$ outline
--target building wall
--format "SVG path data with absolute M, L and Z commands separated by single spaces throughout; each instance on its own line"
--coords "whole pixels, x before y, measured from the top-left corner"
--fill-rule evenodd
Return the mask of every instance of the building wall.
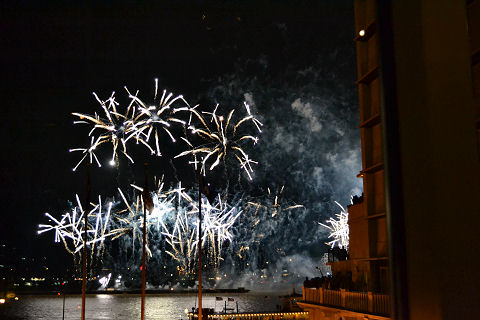
M 362 259 L 363 263 L 369 266 L 361 268 L 368 273 L 369 290 L 384 291 L 388 288 L 386 276 L 388 272 L 387 262 L 388 258 L 388 247 L 386 225 L 384 171 L 384 165 L 382 139 L 382 122 L 380 108 L 379 61 L 378 50 L 378 37 L 376 27 L 376 1 L 370 0 L 354 0 L 357 59 L 360 123 L 362 146 L 362 170 L 359 176 L 363 179 L 364 191 L 364 209 L 365 215 L 364 219 L 358 220 L 354 219 L 351 224 L 351 234 L 350 238 L 351 248 L 350 257 L 354 259 Z M 356 209 L 353 205 L 349 210 L 355 211 Z
M 368 221 L 363 203 L 348 206 L 349 217 L 348 220 L 350 234 L 349 235 L 349 260 L 364 259 L 370 257 L 369 243 L 368 226 Z
M 478 149 L 478 109 L 471 108 L 473 104 L 472 59 L 472 43 L 477 43 L 475 27 L 480 18 L 472 18 L 476 10 L 477 2 L 437 0 L 394 1 L 391 8 L 393 31 L 394 82 L 396 93 L 398 133 L 399 142 L 390 146 L 394 149 L 400 162 L 402 202 L 403 206 L 395 214 L 403 215 L 405 240 L 401 244 L 405 251 L 406 272 L 399 274 L 399 280 L 407 284 L 407 314 L 409 319 L 480 319 L 480 306 L 479 278 L 480 260 L 476 253 L 480 251 L 478 237 L 480 181 L 480 165 Z
M 480 0 L 471 0 L 467 2 L 467 16 L 470 46 L 471 61 L 472 63 L 471 67 L 472 77 L 473 105 L 474 107 L 475 120 L 477 136 L 479 160 L 480 158 Z

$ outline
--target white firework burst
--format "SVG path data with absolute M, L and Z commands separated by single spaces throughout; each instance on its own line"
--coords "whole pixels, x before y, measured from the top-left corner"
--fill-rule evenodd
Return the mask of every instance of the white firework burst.
M 194 155 L 194 165 L 198 164 L 197 156 L 201 154 L 201 171 L 205 174 L 207 163 L 212 162 L 209 166 L 209 170 L 213 170 L 221 161 L 225 162 L 226 157 L 231 154 L 239 163 L 241 167 L 247 174 L 250 180 L 252 180 L 251 174 L 253 171 L 252 164 L 258 164 L 258 162 L 252 160 L 244 150 L 243 145 L 246 141 L 250 141 L 255 145 L 258 141 L 258 137 L 248 134 L 240 133 L 240 128 L 249 121 L 254 125 L 260 134 L 262 123 L 252 115 L 248 104 L 244 101 L 244 106 L 247 114 L 235 123 L 233 119 L 235 108 L 229 112 L 227 117 L 217 114 L 218 104 L 212 112 L 204 112 L 202 113 L 211 116 L 210 126 L 201 114 L 193 108 L 189 109 L 198 121 L 201 127 L 197 128 L 190 122 L 188 128 L 194 135 L 201 137 L 203 141 L 202 145 L 195 147 L 187 138 L 181 138 L 187 143 L 191 149 L 178 154 L 175 158 L 181 157 L 187 155 Z
M 331 232 L 328 238 L 333 240 L 327 242 L 326 244 L 333 248 L 336 244 L 339 248 L 348 250 L 349 246 L 349 234 L 348 215 L 348 211 L 336 201 L 334 202 L 341 208 L 341 212 L 335 215 L 336 219 L 332 217 L 325 222 L 327 224 L 319 223 L 319 224 L 326 228 L 330 230 Z

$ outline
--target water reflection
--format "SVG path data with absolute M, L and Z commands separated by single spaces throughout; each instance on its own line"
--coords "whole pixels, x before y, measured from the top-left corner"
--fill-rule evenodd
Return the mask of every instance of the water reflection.
M 0 319 L 7 320 L 19 319 L 32 320 L 62 320 L 63 297 L 50 295 L 38 295 L 36 296 L 21 296 L 19 300 L 0 306 Z M 140 318 L 140 295 L 122 294 L 99 294 L 87 296 L 86 305 L 86 320 L 100 320 L 109 319 L 128 320 Z M 236 308 L 237 303 L 240 312 L 245 311 L 274 311 L 280 302 L 279 297 L 263 294 L 221 294 L 204 296 L 202 305 L 206 308 L 215 308 L 217 312 L 222 310 L 227 302 L 227 308 Z M 186 319 L 185 308 L 190 309 L 196 305 L 196 295 L 148 295 L 146 301 L 146 320 L 169 319 Z M 81 315 L 81 295 L 68 295 L 65 300 L 65 320 L 79 320 Z M 222 297 L 223 301 L 217 301 L 215 296 Z M 228 297 L 233 298 L 234 301 L 227 301 Z

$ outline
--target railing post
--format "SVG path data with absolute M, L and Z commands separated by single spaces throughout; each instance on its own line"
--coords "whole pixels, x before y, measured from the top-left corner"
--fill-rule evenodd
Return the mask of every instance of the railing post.
M 340 289 L 341 297 L 341 307 L 345 308 L 346 304 L 346 302 L 345 295 L 346 297 L 345 289 Z
M 323 304 L 324 302 L 324 295 L 323 288 L 319 288 L 319 304 Z
M 373 313 L 374 308 L 373 303 L 373 293 L 369 291 L 368 294 L 368 311 L 369 313 Z

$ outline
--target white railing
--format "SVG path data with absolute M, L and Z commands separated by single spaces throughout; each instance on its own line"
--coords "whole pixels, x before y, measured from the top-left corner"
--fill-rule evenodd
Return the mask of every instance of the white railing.
M 375 294 L 371 292 L 353 292 L 342 289 L 338 290 L 332 290 L 320 288 L 307 288 L 303 287 L 303 299 L 305 303 L 310 303 L 323 305 L 343 308 L 348 310 L 388 316 L 390 313 L 390 300 L 389 295 L 383 294 Z
M 360 311 L 367 312 L 369 311 L 368 298 L 368 292 L 355 292 L 345 291 L 345 308 L 347 309 Z
M 323 304 L 328 305 L 334 306 L 338 306 L 342 305 L 342 295 L 341 291 L 324 289 L 326 290 L 323 290 Z
M 384 295 L 376 294 L 377 295 L 373 295 L 373 312 L 377 314 L 389 314 L 390 312 L 390 298 L 388 295 Z

